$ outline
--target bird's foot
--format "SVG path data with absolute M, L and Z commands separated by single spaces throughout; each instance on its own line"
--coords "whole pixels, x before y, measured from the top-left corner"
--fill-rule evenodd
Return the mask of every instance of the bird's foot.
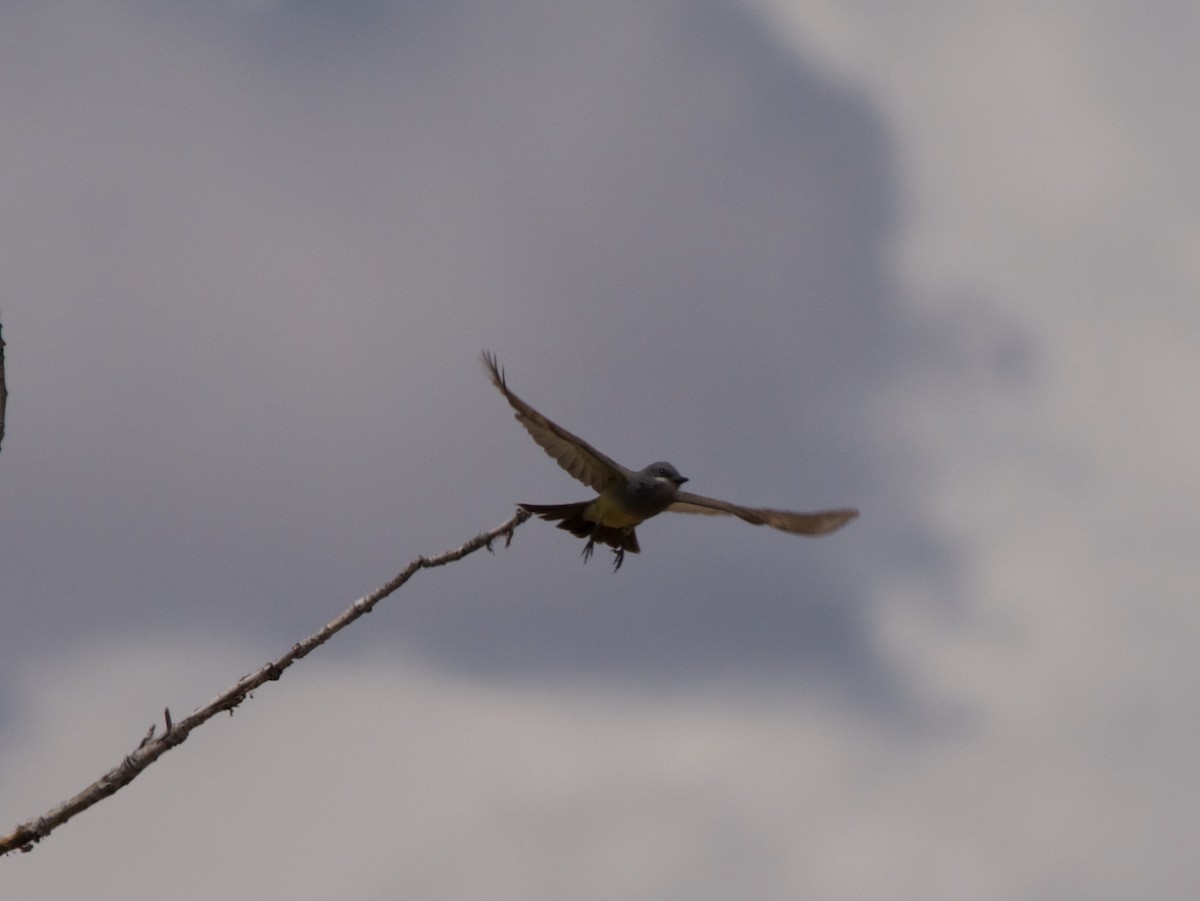
M 614 573 L 619 570 L 623 562 L 625 551 L 623 547 L 617 549 L 614 553 L 614 560 L 613 571 Z
M 594 540 L 589 539 L 584 546 L 582 553 L 584 563 L 586 563 L 590 558 L 594 550 Z

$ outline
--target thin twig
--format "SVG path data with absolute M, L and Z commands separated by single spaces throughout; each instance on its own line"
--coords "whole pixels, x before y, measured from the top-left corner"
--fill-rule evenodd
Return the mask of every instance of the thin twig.
M 2 326 L 0 326 L 0 444 L 2 444 L 5 430 L 5 415 L 7 395 L 7 391 L 5 375 L 4 352 L 5 343 L 2 336 Z
M 0 836 L 0 856 L 15 850 L 30 851 L 34 845 L 72 817 L 127 785 L 162 754 L 186 740 L 191 731 L 220 712 L 237 708 L 254 689 L 279 678 L 285 670 L 358 618 L 372 610 L 375 605 L 402 586 L 419 570 L 445 565 L 486 547 L 490 553 L 494 541 L 503 535 L 506 548 L 511 542 L 514 530 L 531 515 L 520 509 L 515 515 L 499 527 L 478 535 L 459 547 L 434 556 L 419 556 L 391 580 L 364 597 L 358 599 L 343 613 L 314 634 L 295 645 L 284 655 L 242 678 L 230 688 L 183 719 L 173 722 L 169 710 L 164 710 L 164 729 L 158 736 L 153 724 L 137 747 L 116 766 L 78 794 L 53 808 L 45 814 L 18 826 L 8 835 Z

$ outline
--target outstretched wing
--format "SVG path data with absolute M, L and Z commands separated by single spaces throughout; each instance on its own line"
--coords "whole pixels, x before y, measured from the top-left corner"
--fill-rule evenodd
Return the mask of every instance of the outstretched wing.
M 615 479 L 631 477 L 632 473 L 578 437 L 554 423 L 531 407 L 507 388 L 504 375 L 494 355 L 486 351 L 482 355 L 483 364 L 493 383 L 502 393 L 516 412 L 515 417 L 537 443 L 573 477 L 600 492 Z
M 858 510 L 847 508 L 804 513 L 761 508 L 744 507 L 720 500 L 680 491 L 667 510 L 673 512 L 736 516 L 745 521 L 757 525 L 767 525 L 779 530 L 795 534 L 818 535 L 836 530 L 858 515 Z

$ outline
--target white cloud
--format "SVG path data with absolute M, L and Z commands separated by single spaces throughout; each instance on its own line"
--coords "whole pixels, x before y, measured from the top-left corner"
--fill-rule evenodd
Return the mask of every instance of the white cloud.
M 1187 759 L 1200 743 L 1200 721 L 1187 702 L 1200 672 L 1193 649 L 1200 630 L 1194 552 L 1185 547 L 1196 533 L 1200 486 L 1195 464 L 1200 435 L 1193 399 L 1200 380 L 1200 277 L 1180 247 L 1195 245 L 1197 188 L 1181 184 L 1181 153 L 1197 124 L 1184 84 L 1197 80 L 1181 35 L 1200 36 L 1200 16 L 1179 15 L 1159 21 L 1142 9 L 1135 28 L 1116 4 L 1014 4 L 959 8 L 782 1 L 761 6 L 802 53 L 816 55 L 870 93 L 898 133 L 911 213 L 896 256 L 917 308 L 958 328 L 960 342 L 1005 321 L 1028 341 L 1030 372 L 1016 384 L 997 377 L 905 385 L 889 399 L 927 462 L 932 485 L 929 513 L 959 550 L 965 584 L 953 625 L 921 611 L 923 586 L 890 588 L 897 603 L 885 611 L 880 645 L 894 650 L 918 685 L 961 704 L 980 728 L 970 742 L 940 764 L 945 780 L 926 799 L 935 804 L 968 802 L 978 820 L 938 834 L 950 853 L 964 835 L 993 837 L 959 850 L 999 878 L 996 897 L 1114 897 L 1194 894 L 1200 881 L 1180 838 L 1200 800 L 1200 779 Z
M 1190 806 L 1175 794 L 1174 775 L 1191 762 L 1183 744 L 1132 774 L 1139 746 L 1096 732 L 1085 703 L 1077 718 L 1035 698 L 1006 699 L 994 683 L 965 719 L 917 737 L 831 707 L 815 697 L 765 697 L 761 689 L 637 694 L 609 688 L 486 685 L 388 661 L 342 665 L 309 659 L 261 691 L 232 717 L 217 717 L 122 792 L 64 826 L 31 853 L 3 860 L 6 893 L 13 897 L 127 899 L 162 897 L 369 898 L 416 894 L 431 898 L 657 898 L 682 892 L 691 897 L 1017 898 L 1042 896 L 1116 898 L 1198 869 L 1184 861 L 1159 874 L 1160 857 L 1185 844 Z M 163 642 L 152 648 L 119 645 L 25 674 L 26 727 L 3 755 L 0 804 L 10 817 L 32 815 L 117 761 L 166 699 L 198 696 L 265 656 L 245 648 L 213 652 L 214 641 Z M 978 662 L 964 657 L 944 678 L 980 682 Z M 21 780 L 36 760 L 39 786 Z M 943 668 L 950 657 L 941 645 L 933 649 Z

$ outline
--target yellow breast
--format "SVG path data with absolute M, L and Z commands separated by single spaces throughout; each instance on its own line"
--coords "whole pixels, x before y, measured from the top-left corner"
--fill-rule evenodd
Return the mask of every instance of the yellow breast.
M 610 498 L 600 495 L 584 511 L 585 518 L 605 526 L 616 528 L 635 526 L 644 521 L 645 517 L 622 509 Z

